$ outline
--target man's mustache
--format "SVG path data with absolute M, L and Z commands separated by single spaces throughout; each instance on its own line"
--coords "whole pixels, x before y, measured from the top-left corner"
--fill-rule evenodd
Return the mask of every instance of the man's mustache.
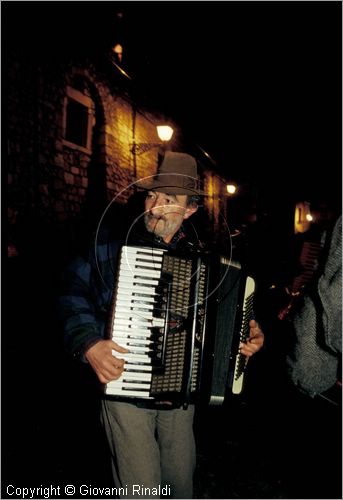
M 156 216 L 148 214 L 147 216 L 149 221 L 156 221 L 156 225 L 160 219 L 161 220 L 165 221 L 166 220 L 164 216 L 163 215 L 159 216 Z

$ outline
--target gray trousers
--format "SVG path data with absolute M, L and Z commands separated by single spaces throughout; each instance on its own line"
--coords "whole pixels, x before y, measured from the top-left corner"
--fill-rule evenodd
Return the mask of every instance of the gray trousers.
M 193 478 L 196 458 L 193 428 L 194 406 L 190 405 L 186 410 L 182 409 L 160 410 L 139 408 L 134 405 L 122 402 L 103 400 L 101 416 L 112 456 L 112 469 L 115 483 L 121 498 L 192 498 Z

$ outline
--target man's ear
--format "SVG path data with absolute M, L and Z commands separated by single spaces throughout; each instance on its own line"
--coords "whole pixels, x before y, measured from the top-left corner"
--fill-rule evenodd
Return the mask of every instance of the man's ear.
M 198 207 L 196 206 L 188 206 L 186 209 L 183 219 L 187 219 L 192 215 L 198 210 Z

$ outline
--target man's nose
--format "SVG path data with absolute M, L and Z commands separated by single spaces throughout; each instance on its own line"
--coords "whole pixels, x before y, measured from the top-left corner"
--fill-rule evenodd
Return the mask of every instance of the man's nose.
M 164 205 L 160 204 L 162 203 L 156 199 L 153 204 L 150 208 L 150 212 L 155 216 L 160 216 L 164 214 Z

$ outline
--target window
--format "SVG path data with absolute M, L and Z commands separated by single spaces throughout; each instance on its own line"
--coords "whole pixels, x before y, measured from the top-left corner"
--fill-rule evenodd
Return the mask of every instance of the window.
M 92 129 L 95 123 L 94 104 L 90 97 L 73 88 L 68 86 L 67 89 L 67 94 L 65 99 L 64 110 L 63 131 L 64 143 L 69 146 L 90 153 L 92 144 Z

